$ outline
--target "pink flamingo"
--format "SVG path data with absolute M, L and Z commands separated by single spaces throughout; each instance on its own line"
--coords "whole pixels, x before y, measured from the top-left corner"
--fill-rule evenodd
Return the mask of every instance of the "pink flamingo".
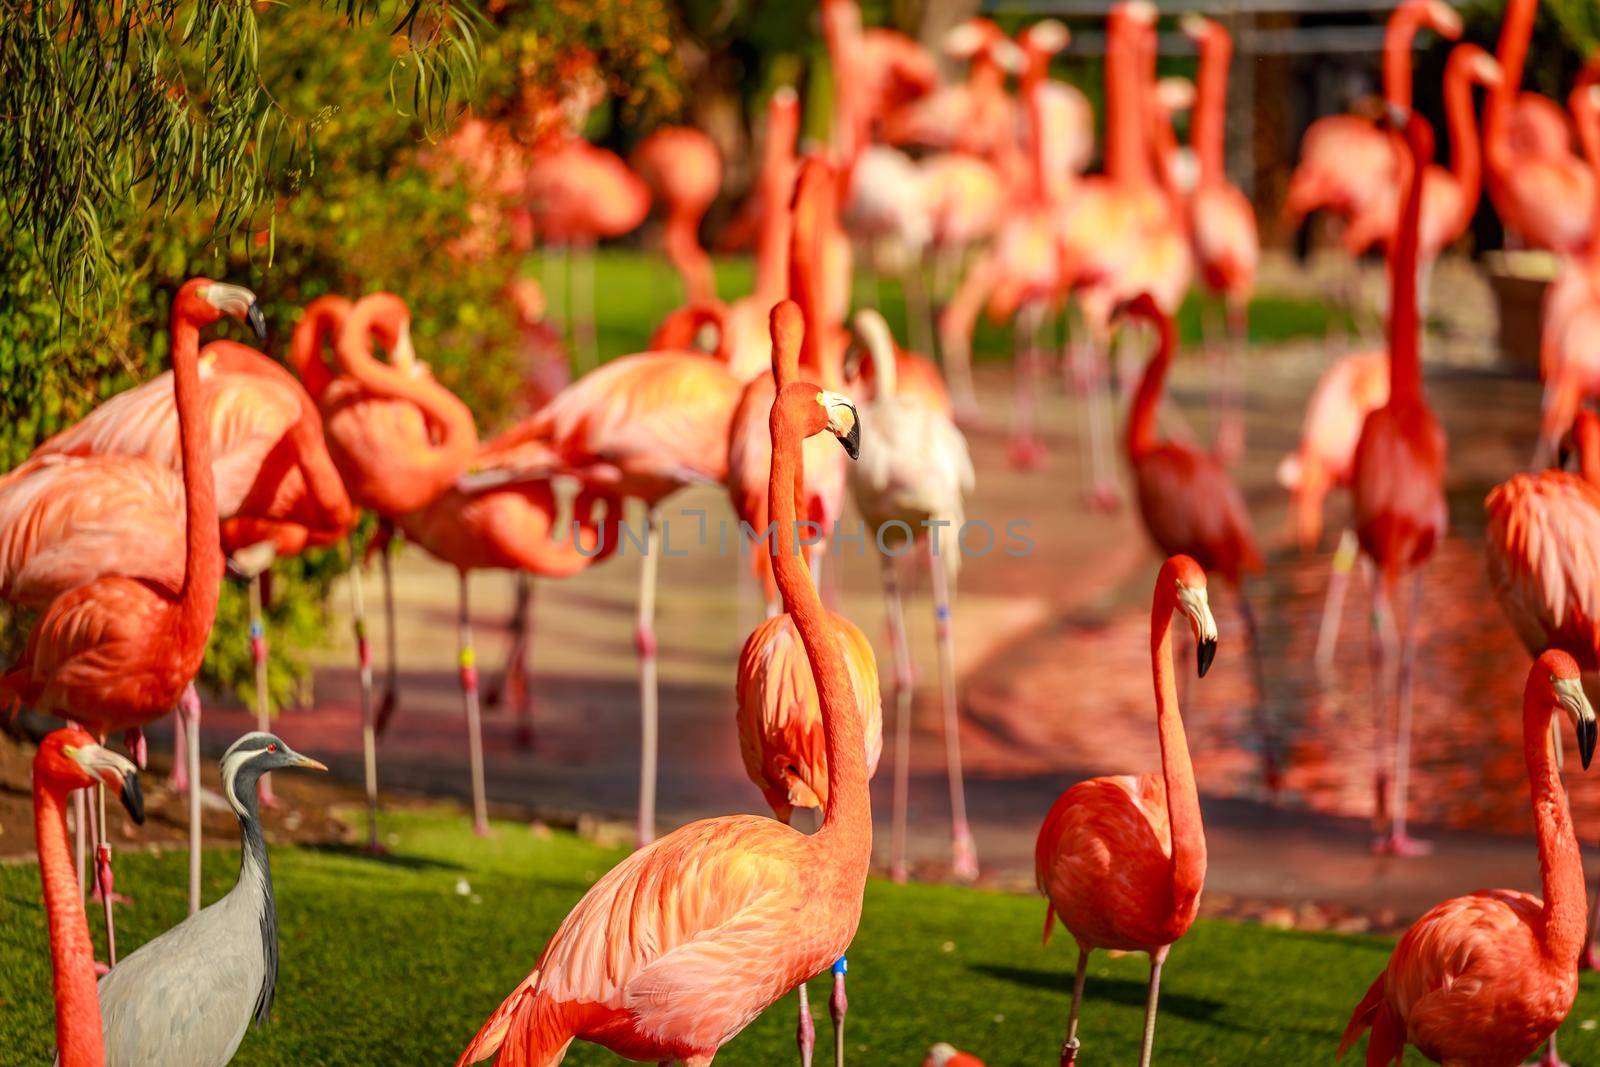
M 104 1041 L 92 943 L 66 830 L 66 802 L 71 792 L 96 786 L 116 789 L 135 823 L 144 822 L 143 799 L 137 770 L 131 762 L 99 745 L 84 730 L 71 726 L 46 735 L 33 759 L 33 799 L 36 842 L 50 942 L 58 1062 L 69 1067 L 104 1067 Z
M 1187 932 L 1195 917 L 1206 873 L 1206 845 L 1195 780 L 1178 703 L 1172 655 L 1172 618 L 1181 609 L 1191 626 L 1198 649 L 1197 670 L 1203 678 L 1214 657 L 1219 634 L 1208 602 L 1206 573 L 1192 558 L 1178 554 L 1166 560 L 1157 577 L 1152 607 L 1150 644 L 1162 773 L 1094 778 L 1081 782 L 1062 793 L 1042 823 L 1036 846 L 1036 879 L 1048 902 L 1043 937 L 1047 945 L 1057 917 L 1079 945 L 1067 1036 L 1059 1058 L 1063 1067 L 1076 1063 L 1079 1049 L 1077 1026 L 1089 955 L 1095 948 L 1149 953 L 1151 968 L 1140 1066 L 1147 1067 L 1152 1053 L 1161 972 L 1171 946 Z
M 1382 715 L 1392 691 L 1397 705 L 1392 808 L 1387 804 L 1390 779 L 1380 754 L 1375 781 L 1375 814 L 1379 820 L 1388 809 L 1391 823 L 1376 849 L 1398 855 L 1416 854 L 1424 847 L 1407 836 L 1405 821 L 1411 710 L 1411 678 L 1421 592 L 1421 570 L 1446 532 L 1448 516 L 1443 483 L 1447 447 L 1443 431 L 1427 403 L 1421 379 L 1418 293 L 1419 231 L 1425 164 L 1433 152 L 1433 134 L 1425 119 L 1413 112 L 1407 118 L 1402 144 L 1409 159 L 1401 169 L 1408 183 L 1400 230 L 1390 256 L 1390 386 L 1388 403 L 1366 415 L 1358 440 L 1352 477 L 1354 523 L 1360 547 L 1379 573 L 1373 588 L 1374 701 L 1380 715 L 1379 734 L 1383 734 Z M 1413 574 L 1411 605 L 1397 666 L 1392 601 L 1395 588 L 1407 570 Z
M 608 493 L 585 486 L 574 502 L 571 530 L 556 530 L 557 502 L 548 479 L 500 482 L 483 489 L 452 487 L 425 507 L 396 517 L 396 525 L 414 542 L 458 571 L 459 592 L 459 679 L 468 734 L 474 833 L 489 833 L 476 659 L 469 609 L 469 574 L 474 569 L 511 569 L 528 576 L 567 577 L 609 557 L 617 548 L 622 502 Z M 505 468 L 505 460 L 494 456 L 492 441 L 472 470 L 475 478 L 486 480 Z M 511 661 L 519 666 L 525 662 L 526 648 L 522 646 Z M 597 507 L 603 507 L 604 518 L 596 518 Z
M 787 614 L 776 614 L 756 626 L 747 639 L 740 654 L 736 685 L 738 734 L 745 770 L 780 821 L 790 825 L 795 807 L 826 809 L 828 803 L 826 743 L 816 685 L 793 619 Z M 882 714 L 877 668 L 871 645 L 859 628 L 838 613 L 828 613 L 849 673 L 864 728 L 867 777 L 874 775 L 882 750 Z M 780 388 L 798 379 L 798 354 L 805 321 L 798 305 L 786 301 L 775 308 L 772 317 L 774 373 Z M 803 1063 L 809 1066 L 815 1039 L 805 982 L 800 983 L 797 1040 Z
M 479 462 L 492 457 L 498 466 L 466 479 L 480 487 L 518 478 L 536 479 L 570 471 L 621 498 L 641 500 L 646 512 L 636 628 L 640 675 L 642 750 L 638 835 L 641 845 L 654 839 L 654 823 L 658 704 L 654 611 L 657 569 L 663 544 L 659 505 L 670 495 L 691 484 L 727 484 L 729 431 L 742 386 L 722 362 L 699 354 L 673 351 L 644 353 L 616 358 L 576 381 L 533 416 L 513 426 L 484 449 Z
M 645 139 L 630 156 L 631 167 L 644 180 L 667 213 L 665 240 L 666 253 L 683 279 L 688 303 L 698 303 L 716 300 L 715 275 L 710 257 L 699 242 L 698 231 L 703 216 L 720 191 L 722 179 L 722 160 L 715 144 L 705 133 L 691 127 L 661 127 Z
M 201 278 L 190 279 L 177 292 L 171 312 L 172 361 L 184 494 L 184 569 L 177 589 L 122 575 L 104 576 L 60 594 L 44 609 L 30 633 L 23 654 L 0 679 L 0 707 L 20 704 L 82 724 L 97 734 L 138 729 L 170 712 L 199 671 L 216 608 L 224 564 L 218 533 L 208 425 L 204 422 L 199 371 L 199 329 L 227 315 L 259 322 L 260 314 L 251 291 Z M 96 872 L 106 915 L 109 962 L 115 965 L 115 939 L 111 912 L 113 881 L 102 799 L 97 827 Z M 198 876 L 199 850 L 191 849 L 191 896 Z
M 554 292 L 554 271 L 572 248 L 574 262 L 566 264 L 574 311 L 571 317 L 574 348 L 582 354 L 585 366 L 592 367 L 597 363 L 594 316 L 594 246 L 597 241 L 626 234 L 637 228 L 649 213 L 650 189 L 617 155 L 573 135 L 565 135 L 531 153 L 525 173 L 527 201 L 536 231 L 546 247 L 547 291 Z
M 1304 553 L 1313 551 L 1321 539 L 1324 499 L 1333 488 L 1350 488 L 1357 444 L 1367 415 L 1388 403 L 1390 370 L 1387 351 L 1354 353 L 1337 359 L 1320 377 L 1309 401 L 1298 448 L 1279 463 L 1278 480 L 1290 492 L 1289 531 Z M 1342 533 L 1331 566 L 1314 659 L 1318 671 L 1325 675 L 1332 663 L 1350 573 L 1356 561 L 1358 545 L 1354 530 L 1347 527 Z
M 1484 123 L 1484 146 L 1490 198 L 1509 228 L 1531 246 L 1568 254 L 1579 254 L 1588 246 L 1595 229 L 1596 173 L 1571 151 L 1571 133 L 1565 116 L 1557 104 L 1536 94 L 1521 92 L 1524 69 L 1539 0 L 1508 0 L 1497 52 L 1503 80 L 1486 104 Z
M 975 488 L 975 475 L 965 440 L 946 409 L 929 405 L 919 395 L 897 389 L 898 355 L 887 324 L 876 310 L 864 309 L 856 313 L 855 331 L 870 359 L 874 375 L 874 388 L 863 433 L 867 442 L 866 459 L 851 470 L 851 486 L 858 510 L 878 547 L 895 668 L 896 736 L 891 861 L 891 877 L 900 882 L 906 879 L 905 853 L 909 779 L 913 670 L 903 618 L 900 557 L 925 546 L 933 598 L 947 776 L 951 805 L 952 869 L 957 878 L 970 881 L 978 876 L 977 852 L 966 815 L 951 613 L 952 591 L 960 560 L 958 537 L 965 519 L 964 496 Z
M 1227 85 L 1233 41 L 1223 25 L 1213 20 L 1195 16 L 1182 20 L 1183 33 L 1198 43 L 1201 56 L 1196 89 L 1197 97 L 1190 137 L 1198 164 L 1198 182 L 1186 200 L 1187 222 L 1199 275 L 1209 290 L 1224 302 L 1229 336 L 1228 357 L 1221 370 L 1219 449 L 1224 455 L 1239 456 L 1243 446 L 1243 428 L 1237 384 L 1239 355 L 1248 338 L 1248 312 L 1260 256 L 1260 245 L 1253 205 L 1226 175 L 1224 144 Z
M 1408 929 L 1380 974 L 1355 1009 L 1338 1047 L 1341 1056 L 1370 1028 L 1366 1063 L 1373 1066 L 1399 1062 L 1408 1043 L 1432 1061 L 1447 1063 L 1518 1063 L 1548 1038 L 1551 1044 L 1542 1063 L 1553 1067 L 1560 1062 L 1554 1047 L 1555 1032 L 1570 1010 L 1578 988 L 1578 959 L 1584 947 L 1585 887 L 1581 858 L 1559 769 L 1552 757 L 1551 735 L 1557 710 L 1573 722 L 1584 769 L 1589 765 L 1596 743 L 1596 715 L 1580 683 L 1578 665 L 1568 653 L 1553 649 L 1542 653 L 1529 670 L 1523 701 L 1523 736 L 1541 875 L 1542 899 L 1514 890 L 1483 890 L 1438 904 Z
M 594 1042 L 630 1059 L 662 1061 L 681 1059 L 693 1067 L 707 1067 L 725 1043 L 780 997 L 838 960 L 856 932 L 872 850 L 864 732 L 846 663 L 819 597 L 789 536 L 781 533 L 773 547 L 778 588 L 803 642 L 817 686 L 825 735 L 829 800 L 820 829 L 810 837 L 771 819 L 734 815 L 692 823 L 634 853 L 591 887 L 550 940 L 533 971 L 493 1013 L 459 1058 L 458 1067 L 494 1056 L 534 1064 L 557 1063 L 574 1038 Z M 801 440 L 828 429 L 855 454 L 859 429 L 855 409 L 846 398 L 797 381 L 786 386 L 773 407 L 770 510 L 780 531 L 795 531 Z
M 965 83 L 942 87 L 886 117 L 881 127 L 885 142 L 898 146 L 915 145 L 936 149 L 961 151 L 984 158 L 1005 169 L 1015 165 L 1017 148 L 1014 136 L 1013 103 L 1005 88 L 1006 76 L 1022 65 L 1015 45 L 991 19 L 971 17 L 950 30 L 942 43 L 947 57 L 970 63 Z
M 1534 458 L 1535 467 L 1548 463 L 1562 435 L 1571 427 L 1583 400 L 1600 395 L 1600 361 L 1596 357 L 1596 341 L 1600 339 L 1600 240 L 1593 240 L 1582 258 L 1574 258 L 1546 294 L 1541 340 L 1541 372 L 1546 381 L 1539 439 Z M 1600 88 L 1587 82 L 1600 68 L 1592 66 L 1586 73 L 1588 77 L 1571 93 L 1570 106 L 1588 163 L 1600 174 Z M 1595 194 L 1600 197 L 1600 182 L 1595 183 Z

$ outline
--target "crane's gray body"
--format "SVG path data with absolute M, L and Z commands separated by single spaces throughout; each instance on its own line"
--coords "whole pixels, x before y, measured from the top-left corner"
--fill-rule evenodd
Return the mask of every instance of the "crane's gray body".
M 238 751 L 246 739 L 268 735 L 252 734 L 235 745 L 223 759 L 224 792 L 241 820 L 242 855 L 239 879 L 227 895 L 131 953 L 99 981 L 107 1067 L 150 1067 L 161 1063 L 186 1067 L 221 1067 L 231 1061 L 253 1019 L 264 1024 L 271 1008 L 277 973 L 277 927 L 272 881 L 258 816 L 256 793 L 260 769 L 248 765 L 252 750 Z

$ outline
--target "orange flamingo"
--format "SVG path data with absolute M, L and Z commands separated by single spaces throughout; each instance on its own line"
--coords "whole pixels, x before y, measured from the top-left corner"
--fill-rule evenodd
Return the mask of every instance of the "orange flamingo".
M 1536 94 L 1520 91 L 1539 0 L 1508 0 L 1497 53 L 1503 81 L 1487 102 L 1484 120 L 1484 148 L 1490 198 L 1507 226 L 1531 246 L 1569 254 L 1582 253 L 1595 231 L 1596 179 L 1594 170 L 1571 152 L 1571 132 L 1558 104 Z
M 698 230 L 705 213 L 720 191 L 722 179 L 722 160 L 715 144 L 703 131 L 689 127 L 661 127 L 645 139 L 630 156 L 630 165 L 665 208 L 667 215 L 664 241 L 667 254 L 684 281 L 687 302 L 698 303 L 717 299 L 713 263 L 699 241 Z
M 60 594 L 46 607 L 31 631 L 22 655 L 0 679 L 0 707 L 20 704 L 82 724 L 98 735 L 141 728 L 170 712 L 198 673 L 215 613 L 224 564 L 219 539 L 208 427 L 204 420 L 199 373 L 199 329 L 227 315 L 260 321 L 252 292 L 199 277 L 187 281 L 175 296 L 171 316 L 172 360 L 184 493 L 184 568 L 177 588 L 120 575 L 108 575 Z M 115 965 L 110 848 L 101 816 L 96 847 L 96 872 L 106 911 L 109 961 Z M 191 854 L 191 885 L 200 856 Z
M 35 833 L 50 942 L 58 1061 L 66 1067 L 104 1067 L 105 1055 L 92 943 L 76 872 L 67 839 L 65 802 L 72 792 L 96 786 L 117 790 L 131 817 L 141 825 L 145 819 L 138 771 L 131 762 L 99 745 L 84 730 L 69 726 L 46 735 L 32 761 Z
M 459 680 L 467 726 L 475 833 L 488 834 L 478 677 L 469 606 L 469 574 L 476 569 L 511 569 L 528 576 L 567 577 L 609 557 L 617 548 L 622 502 L 611 494 L 586 487 L 575 498 L 571 530 L 556 530 L 558 508 L 555 492 L 548 479 L 499 483 L 483 489 L 453 487 L 425 507 L 396 517 L 396 525 L 413 541 L 436 558 L 456 568 L 459 582 L 458 645 Z M 504 461 L 494 458 L 491 442 L 472 473 L 482 479 L 503 468 Z M 513 663 L 523 664 L 527 649 L 519 648 Z M 602 506 L 604 518 L 595 517 Z
M 1564 651 L 1548 650 L 1530 667 L 1523 700 L 1523 737 L 1541 875 L 1542 899 L 1514 890 L 1483 890 L 1438 904 L 1411 926 L 1353 1013 L 1338 1049 L 1341 1056 L 1370 1028 L 1367 1065 L 1398 1063 L 1408 1043 L 1431 1060 L 1444 1063 L 1519 1063 L 1549 1037 L 1551 1044 L 1542 1064 L 1556 1065 L 1555 1033 L 1572 1006 L 1578 988 L 1578 959 L 1584 946 L 1585 886 L 1581 858 L 1559 769 L 1552 756 L 1551 732 L 1558 709 L 1573 722 L 1583 766 L 1588 768 L 1596 743 L 1596 715 L 1580 684 L 1578 664 Z
M 1078 943 L 1078 956 L 1067 1035 L 1059 1057 L 1062 1067 L 1076 1063 L 1079 1049 L 1076 1032 L 1089 955 L 1095 948 L 1147 952 L 1152 960 L 1140 1066 L 1147 1067 L 1152 1053 L 1161 970 L 1172 944 L 1187 932 L 1195 917 L 1206 873 L 1206 845 L 1197 791 L 1175 687 L 1172 647 L 1172 618 L 1179 609 L 1186 615 L 1198 647 L 1197 672 L 1204 677 L 1215 655 L 1218 633 L 1208 600 L 1206 573 L 1193 558 L 1175 554 L 1163 564 L 1156 581 L 1151 614 L 1151 655 L 1162 773 L 1093 778 L 1074 785 L 1059 796 L 1041 826 L 1035 852 L 1037 885 L 1048 900 L 1043 939 L 1047 945 L 1057 917 Z
M 1152 541 L 1164 554 L 1192 556 L 1203 568 L 1222 577 L 1236 594 L 1246 628 L 1255 679 L 1257 727 L 1261 736 L 1264 785 L 1273 796 L 1280 785 L 1275 740 L 1264 710 L 1265 688 L 1260 657 L 1259 632 L 1252 607 L 1242 588 L 1245 577 L 1260 571 L 1263 565 L 1242 495 L 1219 457 L 1184 443 L 1156 439 L 1157 411 L 1176 346 L 1174 321 L 1145 293 L 1120 309 L 1119 317 L 1153 324 L 1157 334 L 1157 348 L 1140 381 L 1128 419 L 1124 446 L 1134 478 L 1141 519 Z
M 1588 398 L 1600 395 L 1600 360 L 1596 356 L 1596 342 L 1600 337 L 1600 240 L 1591 241 L 1582 258 L 1574 258 L 1546 293 L 1541 338 L 1541 371 L 1545 384 L 1540 434 L 1533 465 L 1545 465 L 1555 452 L 1556 444 L 1572 424 L 1580 405 Z M 1600 69 L 1600 61 L 1591 64 L 1570 97 L 1570 107 L 1588 163 L 1600 174 L 1600 88 L 1590 83 Z M 1595 193 L 1600 197 L 1600 182 L 1596 182 Z
M 310 547 L 336 542 L 351 530 L 356 513 L 329 455 L 318 412 L 305 391 L 284 368 L 259 351 L 229 340 L 209 342 L 200 353 L 201 409 L 209 425 L 223 549 L 231 571 L 249 581 L 249 640 L 254 669 L 258 727 L 269 728 L 268 645 L 262 614 L 260 576 L 275 558 L 296 555 Z M 181 463 L 171 371 L 109 399 L 75 425 L 51 437 L 34 455 L 114 455 L 144 457 L 177 471 Z M 189 789 L 187 748 L 191 733 L 198 733 L 199 700 L 191 693 L 179 706 L 173 785 L 182 792 Z M 262 778 L 262 802 L 273 803 L 269 779 Z
M 1319 378 L 1308 404 L 1299 446 L 1279 463 L 1278 479 L 1290 492 L 1289 531 L 1304 553 L 1313 551 L 1321 539 L 1324 499 L 1333 488 L 1350 487 L 1356 447 L 1366 416 L 1388 402 L 1390 369 L 1387 351 L 1354 353 L 1337 359 Z M 1314 659 L 1317 670 L 1324 675 L 1331 668 L 1350 574 L 1358 556 L 1358 543 L 1353 529 L 1347 527 L 1341 534 L 1331 566 Z
M 1418 300 L 1418 245 L 1424 166 L 1433 149 L 1433 132 L 1425 119 L 1413 112 L 1406 120 L 1402 144 L 1409 159 L 1402 170 L 1409 178 L 1398 241 L 1390 258 L 1391 299 L 1389 328 L 1390 384 L 1388 403 L 1367 415 L 1357 442 L 1352 479 L 1354 524 L 1360 547 L 1379 572 L 1373 588 L 1374 664 L 1374 703 L 1379 715 L 1379 739 L 1391 693 L 1397 703 L 1392 809 L 1388 803 L 1390 779 L 1380 754 L 1375 782 L 1377 820 L 1389 813 L 1391 825 L 1375 847 L 1399 855 L 1416 854 L 1423 846 L 1407 836 L 1405 822 L 1411 707 L 1411 677 L 1421 590 L 1421 570 L 1445 532 L 1448 517 L 1443 488 L 1446 439 L 1426 400 L 1421 380 Z M 1396 585 L 1407 571 L 1413 574 L 1411 605 L 1397 667 L 1392 601 Z
M 1229 336 L 1227 358 L 1219 370 L 1223 383 L 1217 398 L 1223 418 L 1218 433 L 1220 452 L 1237 457 L 1243 449 L 1243 428 L 1238 387 L 1239 359 L 1248 337 L 1248 312 L 1260 256 L 1260 245 L 1253 205 L 1226 175 L 1224 144 L 1227 84 L 1233 48 L 1231 35 L 1218 21 L 1194 16 L 1182 20 L 1183 33 L 1197 42 L 1201 55 L 1190 140 L 1198 163 L 1198 182 L 1186 200 L 1186 219 L 1199 275 L 1209 290 L 1224 302 Z
M 743 645 L 738 665 L 736 721 L 745 770 L 779 820 L 789 825 L 796 807 L 824 810 L 828 803 L 826 743 L 816 685 L 793 619 L 787 614 L 776 614 L 756 626 Z M 877 668 L 871 645 L 859 628 L 838 613 L 828 613 L 844 657 L 865 729 L 867 778 L 874 775 L 882 750 L 882 714 Z M 797 305 L 786 301 L 772 314 L 774 374 L 780 388 L 798 379 L 798 357 L 804 322 Z M 816 1037 L 804 981 L 799 987 L 799 1019 L 796 1036 L 803 1063 L 809 1066 Z M 843 1002 L 829 1006 L 842 1012 Z M 827 441 L 819 436 L 808 441 Z
M 719 1049 L 772 1003 L 840 958 L 857 928 L 872 847 L 863 726 L 844 656 L 790 534 L 797 529 L 796 501 L 803 439 L 828 429 L 855 454 L 859 430 L 855 409 L 845 397 L 796 381 L 780 392 L 771 416 L 773 451 L 770 510 L 777 522 L 774 568 L 783 599 L 804 644 L 819 693 L 828 768 L 828 803 L 821 828 L 809 837 L 771 819 L 736 815 L 691 823 L 630 856 L 589 889 L 549 942 L 532 972 L 491 1016 L 458 1060 L 458 1067 L 499 1054 L 505 1062 L 557 1063 L 574 1038 L 594 1042 L 630 1059 L 710 1064 Z
M 883 140 L 894 146 L 916 145 L 928 148 L 962 151 L 984 158 L 1007 170 L 1017 164 L 1014 132 L 1014 104 L 1005 88 L 1006 75 L 1021 68 L 1021 58 L 1014 44 L 991 19 L 973 17 L 949 30 L 942 45 L 948 58 L 969 63 L 967 81 L 942 87 L 887 116 L 882 125 Z
M 536 414 L 509 429 L 484 449 L 480 459 L 494 458 L 497 468 L 469 476 L 467 484 L 481 486 L 571 472 L 623 499 L 640 499 L 645 511 L 636 635 L 640 673 L 642 749 L 638 834 L 640 845 L 653 840 L 658 736 L 657 648 L 654 627 L 656 575 L 663 544 L 659 506 L 667 497 L 690 484 L 727 484 L 729 431 L 742 386 L 721 361 L 698 354 L 670 351 L 635 354 L 612 360 L 573 383 Z
M 750 379 L 744 386 L 731 420 L 728 444 L 727 486 L 734 510 L 754 542 L 770 523 L 766 483 L 771 462 L 768 414 L 781 382 L 799 380 L 799 350 L 778 353 L 768 342 L 770 370 Z M 825 265 L 819 252 L 828 207 L 835 193 L 834 171 L 819 159 L 805 160 L 795 181 L 792 218 L 785 228 L 790 235 L 789 288 L 808 322 L 823 323 L 827 313 L 821 301 Z M 802 547 L 813 574 L 818 573 L 826 551 L 827 537 L 844 513 L 845 471 L 841 455 L 822 438 L 808 440 L 802 447 L 806 454 L 803 513 L 815 528 Z M 753 552 L 752 569 L 763 584 L 770 615 L 777 595 L 772 578 L 770 553 Z M 760 287 L 751 299 L 760 298 Z

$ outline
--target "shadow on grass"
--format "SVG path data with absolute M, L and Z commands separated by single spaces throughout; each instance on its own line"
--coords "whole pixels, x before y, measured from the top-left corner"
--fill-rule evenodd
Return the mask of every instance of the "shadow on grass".
M 298 846 L 301 851 L 358 860 L 380 866 L 415 871 L 450 871 L 461 872 L 469 868 L 458 862 L 438 860 L 386 851 L 374 852 L 363 845 L 321 842 Z
M 969 968 L 987 976 L 1019 986 L 1070 995 L 1072 982 L 1070 971 L 985 964 L 977 964 Z M 1105 978 L 1096 976 L 1086 984 L 1084 1002 L 1105 1001 L 1143 1008 L 1146 1003 L 1148 988 L 1146 982 L 1119 978 Z M 1160 1012 L 1218 1025 L 1214 1017 L 1225 1007 L 1222 1001 L 1164 990 L 1160 999 Z

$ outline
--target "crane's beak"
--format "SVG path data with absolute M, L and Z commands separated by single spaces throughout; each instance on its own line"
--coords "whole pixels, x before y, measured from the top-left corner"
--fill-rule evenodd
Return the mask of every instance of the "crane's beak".
M 245 312 L 245 318 L 258 340 L 264 342 L 268 336 L 264 316 L 258 304 L 252 302 Z

